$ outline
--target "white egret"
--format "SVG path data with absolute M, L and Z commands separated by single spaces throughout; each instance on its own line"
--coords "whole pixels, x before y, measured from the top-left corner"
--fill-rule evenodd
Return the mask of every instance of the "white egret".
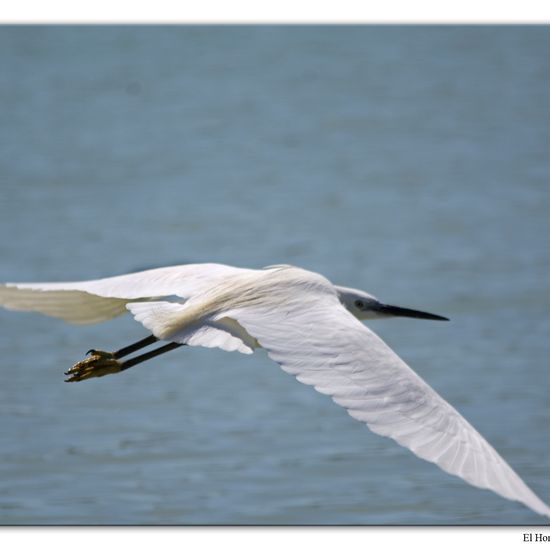
M 346 408 L 351 416 L 367 424 L 374 433 L 390 437 L 420 457 L 475 486 L 491 490 L 505 498 L 518 501 L 540 514 L 550 517 L 550 509 L 520 478 L 496 451 L 458 412 L 419 377 L 379 338 L 359 321 L 392 316 L 402 316 L 439 320 L 446 319 L 437 315 L 386 305 L 363 291 L 336 286 L 319 274 L 287 265 L 273 266 L 258 270 L 236 268 L 218 264 L 190 264 L 83 282 L 55 283 L 11 283 L 0 286 L 0 304 L 9 309 L 36 311 L 74 323 L 97 323 L 129 312 L 153 334 L 143 340 L 114 352 L 90 350 L 88 357 L 77 363 L 66 373 L 72 382 L 119 372 L 182 345 L 216 347 L 229 351 L 250 352 L 261 346 L 284 370 Z M 166 341 L 166 345 L 124 361 L 120 359 L 158 340 Z

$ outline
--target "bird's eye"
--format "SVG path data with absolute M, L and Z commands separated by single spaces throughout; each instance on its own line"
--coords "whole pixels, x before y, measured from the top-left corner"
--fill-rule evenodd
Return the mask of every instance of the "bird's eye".
M 357 308 L 362 309 L 365 305 L 363 301 L 361 300 L 355 300 L 354 304 Z

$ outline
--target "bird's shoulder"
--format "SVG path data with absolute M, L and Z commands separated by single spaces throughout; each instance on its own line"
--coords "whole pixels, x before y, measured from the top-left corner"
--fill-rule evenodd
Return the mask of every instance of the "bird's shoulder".
M 336 296 L 336 290 L 333 284 L 324 276 L 316 272 L 292 265 L 284 264 L 280 264 L 266 267 L 262 270 L 263 274 L 261 277 L 266 285 L 270 285 L 274 288 L 278 287 L 306 294 L 312 293 L 317 294 L 326 294 L 332 296 Z

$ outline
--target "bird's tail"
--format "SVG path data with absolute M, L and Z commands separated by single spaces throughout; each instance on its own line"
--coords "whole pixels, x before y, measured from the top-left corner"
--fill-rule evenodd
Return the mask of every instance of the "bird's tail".
M 136 320 L 142 324 L 158 338 L 192 346 L 217 347 L 227 351 L 238 351 L 242 353 L 249 354 L 253 352 L 254 342 L 238 324 L 228 319 L 221 319 L 217 321 L 211 319 L 197 318 L 195 311 L 186 304 L 159 301 L 130 303 L 126 306 Z

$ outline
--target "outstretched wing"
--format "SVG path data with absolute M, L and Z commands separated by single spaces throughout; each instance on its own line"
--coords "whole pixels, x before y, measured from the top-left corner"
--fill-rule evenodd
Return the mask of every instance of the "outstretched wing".
M 46 315 L 61 318 L 70 323 L 81 324 L 95 323 L 107 320 L 127 312 L 125 305 L 133 301 L 169 296 L 176 296 L 186 299 L 231 275 L 252 270 L 237 268 L 221 264 L 206 263 L 204 264 L 191 264 L 161 268 L 113 277 L 87 281 L 52 283 L 9 283 L 0 285 L 0 305 L 8 309 L 40 312 Z
M 550 516 L 550 509 L 536 496 L 493 448 L 452 406 L 443 399 L 401 360 L 382 340 L 345 310 L 335 298 L 327 295 L 305 303 L 293 302 L 282 304 L 276 308 L 257 306 L 226 311 L 223 315 L 237 320 L 267 351 L 268 355 L 302 383 L 314 386 L 317 391 L 330 396 L 338 404 L 346 408 L 351 416 L 366 423 L 373 432 L 392 438 L 420 457 L 436 464 L 448 473 L 458 476 L 474 486 L 491 490 L 506 498 L 519 501 L 540 514 Z

